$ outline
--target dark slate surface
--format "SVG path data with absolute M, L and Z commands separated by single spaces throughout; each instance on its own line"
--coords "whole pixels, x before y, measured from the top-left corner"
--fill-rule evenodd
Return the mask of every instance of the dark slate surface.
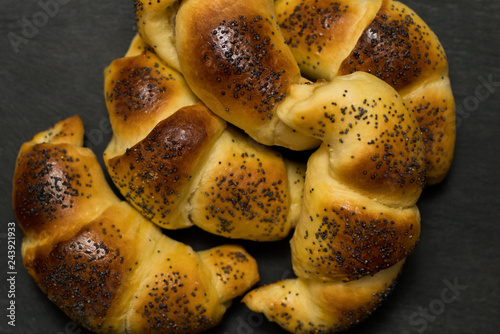
M 500 246 L 500 202 L 497 189 L 500 185 L 499 159 L 500 135 L 500 73 L 499 58 L 500 2 L 496 0 L 465 1 L 461 0 L 406 0 L 438 35 L 448 55 L 455 98 L 459 109 L 456 154 L 452 171 L 443 184 L 426 189 L 419 203 L 423 225 L 421 241 L 416 251 L 409 259 L 396 289 L 384 305 L 367 321 L 353 329 L 351 333 L 498 333 L 500 329 Z M 100 157 L 110 136 L 103 96 L 103 68 L 114 59 L 122 56 L 135 32 L 132 1 L 78 1 L 60 0 L 58 8 L 52 7 L 46 16 L 37 1 L 3 0 L 0 4 L 0 137 L 1 202 L 0 235 L 0 333 L 88 333 L 75 325 L 40 292 L 21 265 L 21 231 L 17 229 L 16 327 L 7 326 L 7 224 L 15 220 L 11 207 L 11 185 L 15 159 L 20 145 L 36 133 L 73 114 L 80 114 L 86 127 L 86 142 Z M 272 282 L 291 275 L 288 240 L 265 244 L 243 242 L 244 246 L 258 259 L 263 283 Z M 209 333 L 282 333 L 279 327 L 264 320 L 262 316 L 251 312 L 237 300 L 226 316 L 224 323 Z M 169 234 L 200 249 L 226 242 L 194 229 Z M 8 38 L 9 32 L 25 37 L 16 47 Z M 25 28 L 26 22 L 37 23 L 36 30 Z M 51 0 L 42 0 L 42 4 L 55 2 Z

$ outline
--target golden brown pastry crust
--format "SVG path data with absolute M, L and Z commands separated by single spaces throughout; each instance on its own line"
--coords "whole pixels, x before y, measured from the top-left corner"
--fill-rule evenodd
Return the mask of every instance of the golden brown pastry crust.
M 427 170 L 427 184 L 441 183 L 450 168 L 453 156 L 455 137 L 454 99 L 448 77 L 448 64 L 443 48 L 435 34 L 415 12 L 405 5 L 397 1 L 387 0 L 380 1 L 362 0 L 339 1 L 332 5 L 331 1 L 319 0 L 288 0 L 275 2 L 276 15 L 282 33 L 304 74 L 311 79 L 330 79 L 360 71 L 370 73 L 383 80 L 397 90 L 408 108 L 416 114 L 423 136 L 426 149 Z
M 404 262 L 403 261 L 387 269 L 382 270 L 373 276 L 369 276 L 349 282 L 324 282 L 317 280 L 309 280 L 300 278 L 281 281 L 255 289 L 246 294 L 243 301 L 252 311 L 264 313 L 268 319 L 275 322 L 288 331 L 294 333 L 334 333 L 347 330 L 365 319 L 379 306 L 392 291 Z
M 283 100 L 290 84 L 297 83 L 301 80 L 299 69 L 281 35 L 271 14 L 273 10 L 271 1 L 236 2 L 227 0 L 214 2 L 208 7 L 201 1 L 191 1 L 182 3 L 176 18 L 176 49 L 179 56 L 181 70 L 193 92 L 216 114 L 250 134 L 254 139 L 267 145 L 283 145 L 296 149 L 307 149 L 317 145 L 317 141 L 295 133 L 289 128 L 280 123 L 275 114 L 275 106 Z
M 298 278 L 284 284 L 307 291 L 303 296 L 294 298 L 298 304 L 322 298 L 322 289 L 329 285 L 335 286 L 335 294 L 346 294 L 351 285 L 367 288 L 365 297 L 370 296 L 369 289 L 377 296 L 392 284 L 402 262 L 413 250 L 420 235 L 420 217 L 416 203 L 425 185 L 440 182 L 450 168 L 455 137 L 453 97 L 449 83 L 446 57 L 436 36 L 412 10 L 397 1 L 387 0 L 353 0 L 349 1 L 295 0 L 242 2 L 214 1 L 208 6 L 198 0 L 181 2 L 176 18 L 155 16 L 176 31 L 175 49 L 182 72 L 196 95 L 221 117 L 243 129 L 255 139 L 265 144 L 279 144 L 294 149 L 302 147 L 292 138 L 289 144 L 281 139 L 299 135 L 316 139 L 303 146 L 323 144 L 309 159 L 299 220 L 291 242 L 294 270 Z M 252 309 L 261 311 L 288 330 L 300 332 L 328 332 L 346 328 L 372 311 L 378 303 L 367 303 L 359 313 L 355 299 L 349 312 L 335 301 L 322 303 L 314 309 L 332 317 L 316 317 L 302 306 L 297 312 L 287 308 L 278 290 L 281 282 L 253 291 L 245 300 Z M 269 100 L 261 100 L 269 110 L 268 119 L 261 117 L 262 105 L 254 105 L 255 96 L 249 93 L 261 88 L 269 88 Z M 272 82 L 255 84 L 255 77 L 265 72 Z M 334 311 L 342 309 L 348 314 L 349 322 L 341 321 Z M 156 11 L 154 6 L 142 5 L 138 12 Z M 377 287 L 369 282 L 381 282 Z
M 436 35 L 414 11 L 400 2 L 391 0 L 346 0 L 333 3 L 325 0 L 280 0 L 274 2 L 274 9 L 271 1 L 243 2 L 215 1 L 209 6 L 190 0 L 179 5 L 170 1 L 161 1 L 161 5 L 141 3 L 137 7 L 137 15 L 142 18 L 139 31 L 144 38 L 156 40 L 155 48 L 169 50 L 163 58 L 184 73 L 193 91 L 219 116 L 243 129 L 258 141 L 268 145 L 279 145 L 294 149 L 305 149 L 317 146 L 319 142 L 299 137 L 275 115 L 275 106 L 283 102 L 290 86 L 304 81 L 301 74 L 312 80 L 328 79 L 361 71 L 373 74 L 396 89 L 409 109 L 419 115 L 418 120 L 424 136 L 428 172 L 427 183 L 431 185 L 442 181 L 450 168 L 453 157 L 455 134 L 454 99 L 450 88 L 446 55 Z M 159 38 L 161 31 L 144 29 L 147 25 L 168 27 L 169 33 L 162 43 Z M 300 74 L 290 55 L 291 51 L 300 69 Z M 260 99 L 256 91 L 265 90 Z M 157 7 L 170 8 L 161 12 Z M 175 55 L 175 62 L 170 55 Z
M 134 145 L 126 149 L 125 153 L 105 160 L 114 183 L 119 187 L 126 199 L 142 212 L 147 217 L 154 220 L 159 225 L 166 228 L 176 228 L 193 226 L 187 217 L 188 213 L 175 208 L 186 207 L 194 186 L 192 181 L 200 172 L 200 164 L 203 165 L 210 150 L 224 129 L 226 125 L 203 106 L 196 106 L 182 108 L 166 119 L 159 122 L 148 135 Z M 114 132 L 119 134 L 119 129 Z
M 75 321 L 86 328 L 98 333 L 197 333 L 213 327 L 219 322 L 233 298 L 242 294 L 258 281 L 256 261 L 239 246 L 227 245 L 196 253 L 190 247 L 166 237 L 159 229 L 128 204 L 117 198 L 107 184 L 97 159 L 90 150 L 82 147 L 83 125 L 77 116 L 58 123 L 53 129 L 39 134 L 21 147 L 15 172 L 13 195 L 14 211 L 24 234 L 22 249 L 24 265 L 39 287 L 52 301 Z
M 104 159 L 112 180 L 126 199 L 146 216 L 162 228 L 175 229 L 196 225 L 211 233 L 226 237 L 264 241 L 280 240 L 286 237 L 298 219 L 305 165 L 284 160 L 280 154 L 256 142 L 244 135 L 211 112 L 206 106 L 197 102 L 182 75 L 162 62 L 157 55 L 146 46 L 140 38 L 134 38 L 126 57 L 113 61 L 105 72 L 105 88 L 107 105 L 113 130 L 113 137 L 104 154 Z M 288 179 L 292 171 L 301 173 L 302 177 L 294 177 L 293 184 Z
M 451 165 L 455 135 L 454 103 L 449 81 L 447 59 L 437 37 L 411 9 L 393 0 L 307 1 L 212 1 L 209 6 L 199 0 L 146 2 L 136 1 L 140 38 L 135 38 L 125 58 L 114 61 L 106 72 L 106 100 L 114 133 L 104 157 L 113 179 L 125 197 L 155 223 L 172 229 L 196 224 L 210 232 L 229 237 L 268 241 L 283 238 L 298 220 L 291 243 L 293 267 L 298 278 L 279 282 L 251 291 L 243 301 L 292 333 L 333 332 L 348 328 L 371 313 L 391 289 L 406 257 L 412 252 L 420 235 L 420 217 L 416 204 L 424 185 L 442 181 Z M 40 288 L 64 311 L 91 330 L 117 332 L 199 332 L 218 324 L 230 300 L 243 292 L 258 279 L 253 259 L 238 246 L 225 246 L 198 253 L 166 237 L 108 189 L 92 154 L 81 148 L 83 132 L 80 121 L 74 118 L 57 124 L 52 131 L 39 134 L 21 149 L 14 184 L 14 209 L 25 234 L 23 261 Z M 209 109 L 262 143 L 300 150 L 322 145 L 310 158 L 304 184 L 301 167 L 256 144 L 211 113 Z
M 340 66 L 354 48 L 359 37 L 372 20 L 381 6 L 383 0 L 367 0 L 330 1 L 312 0 L 276 0 L 275 5 L 276 17 L 281 31 L 303 74 L 310 78 L 332 79 L 337 73 Z

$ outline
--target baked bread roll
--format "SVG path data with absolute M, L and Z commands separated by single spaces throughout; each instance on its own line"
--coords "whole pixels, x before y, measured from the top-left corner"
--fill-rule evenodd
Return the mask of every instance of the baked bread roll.
M 299 277 L 314 278 L 325 280 L 338 279 L 352 279 L 366 275 L 371 275 L 400 261 L 410 254 L 419 237 L 420 217 L 416 204 L 425 183 L 425 162 L 422 135 L 413 113 L 406 108 L 394 89 L 372 75 L 360 72 L 346 76 L 338 77 L 327 84 L 308 85 L 294 87 L 285 103 L 281 104 L 279 112 L 287 123 L 294 124 L 300 131 L 321 135 L 324 142 L 320 148 L 309 157 L 301 216 L 292 240 L 292 252 L 295 271 Z M 370 90 L 363 89 L 368 82 Z
M 140 1 L 136 3 L 139 32 L 145 41 L 155 40 L 155 50 L 163 50 L 157 54 L 172 67 L 179 66 L 190 87 L 209 109 L 224 119 L 242 129 L 259 142 L 268 145 L 279 145 L 298 150 L 303 150 L 316 147 L 320 142 L 316 139 L 301 135 L 281 122 L 275 114 L 275 105 L 282 101 L 290 84 L 301 82 L 300 71 L 289 49 L 285 44 L 276 24 L 269 14 L 273 11 L 272 1 L 233 1 L 225 0 L 207 3 L 203 1 L 184 1 L 176 13 L 168 16 L 179 6 L 177 1 L 144 2 Z M 163 40 L 163 31 L 152 28 L 157 26 L 168 27 L 175 39 Z M 248 19 L 241 16 L 248 13 Z
M 368 317 L 383 301 L 389 295 L 396 284 L 396 280 L 405 260 L 387 269 L 381 270 L 373 276 L 366 276 L 357 280 L 347 282 L 337 281 L 324 282 L 319 280 L 297 279 L 288 279 L 264 286 L 247 294 L 243 300 L 248 307 L 254 311 L 264 313 L 268 319 L 278 324 L 283 328 L 293 333 L 333 333 L 343 331 L 350 328 Z
M 187 0 L 178 5 L 177 15 L 164 16 L 157 12 L 157 4 L 142 3 L 137 8 L 139 31 L 143 36 L 148 34 L 147 26 L 161 20 L 176 36 L 165 49 L 176 58 L 190 88 L 215 113 L 244 130 L 257 140 L 267 145 L 281 145 L 294 149 L 308 148 L 322 144 L 308 162 L 300 217 L 291 242 L 293 267 L 298 278 L 261 287 L 249 293 L 243 300 L 252 310 L 261 312 L 287 330 L 298 333 L 331 332 L 345 329 L 361 320 L 374 310 L 392 285 L 406 257 L 413 251 L 420 235 L 420 216 L 416 203 L 425 185 L 441 182 L 450 167 L 455 135 L 453 98 L 449 84 L 446 58 L 437 38 L 415 13 L 400 3 L 392 1 L 345 1 L 338 3 L 319 1 L 260 1 L 251 2 L 218 0 L 207 3 L 196 0 Z M 354 296 L 346 305 L 345 295 Z M 164 9 L 174 4 L 161 2 Z M 317 141 L 303 141 L 304 137 L 313 138 Z M 156 11 L 155 21 L 149 19 Z
M 245 296 L 243 302 L 289 331 L 299 333 L 337 332 L 358 323 L 374 310 L 391 289 L 406 257 L 413 251 L 420 235 L 420 217 L 416 204 L 424 186 L 442 181 L 450 166 L 455 135 L 453 103 L 445 54 L 436 37 L 414 12 L 396 1 L 382 0 L 328 2 L 195 0 L 136 2 L 138 25 L 143 41 L 135 39 L 127 56 L 111 64 L 106 73 L 106 99 L 114 134 L 104 158 L 111 176 L 124 196 L 147 217 L 166 228 L 181 228 L 195 224 L 217 235 L 256 240 L 275 240 L 284 237 L 297 220 L 291 244 L 293 266 L 297 278 L 258 288 Z M 198 253 L 163 236 L 160 231 L 106 188 L 94 156 L 81 147 L 82 128 L 73 118 L 40 135 L 21 149 L 14 187 L 14 209 L 26 236 L 23 246 L 24 262 L 37 283 L 64 311 L 91 330 L 106 332 L 200 332 L 217 324 L 232 297 L 243 294 L 258 278 L 253 259 L 236 245 Z M 261 144 L 282 146 L 295 150 L 320 147 L 309 159 L 304 184 L 301 179 L 301 167 L 246 138 L 226 121 L 242 129 Z
M 143 38 L 154 41 L 154 48 L 162 51 L 160 55 L 165 61 L 179 67 L 193 91 L 214 113 L 241 128 L 258 141 L 267 145 L 279 145 L 298 150 L 318 146 L 320 142 L 300 136 L 276 114 L 276 108 L 285 100 L 291 86 L 306 81 L 301 74 L 313 81 L 320 79 L 332 80 L 336 76 L 346 75 L 358 71 L 371 73 L 394 87 L 402 97 L 407 107 L 416 114 L 424 137 L 428 173 L 427 184 L 434 184 L 443 180 L 451 165 L 455 139 L 454 101 L 448 76 L 448 66 L 443 48 L 434 33 L 410 8 L 396 1 L 386 0 L 354 0 L 335 2 L 320 0 L 281 0 L 273 2 L 269 0 L 249 1 L 216 0 L 208 3 L 200 0 L 188 0 L 179 5 L 179 1 L 137 2 L 138 29 Z M 168 35 L 154 27 L 162 27 L 169 31 Z
M 448 65 L 443 48 L 436 35 L 414 11 L 402 3 L 390 0 L 352 0 L 333 3 L 323 0 L 275 0 L 276 18 L 283 34 L 303 74 L 312 80 L 323 79 L 330 80 L 337 76 L 345 75 L 358 71 L 370 73 L 383 80 L 397 90 L 408 108 L 416 114 L 421 128 L 426 149 L 427 171 L 427 184 L 435 184 L 441 182 L 451 166 L 455 140 L 455 111 L 454 100 L 448 75 Z
M 50 130 L 40 133 L 21 147 L 14 175 L 13 202 L 15 214 L 24 235 L 22 250 L 24 265 L 42 291 L 75 322 L 96 333 L 199 333 L 218 324 L 232 299 L 242 294 L 259 280 L 256 261 L 240 246 L 230 245 L 217 247 L 197 253 L 188 246 L 166 237 L 160 230 L 127 203 L 117 198 L 107 184 L 97 159 L 89 149 L 82 147 L 84 131 L 81 120 L 75 116 L 57 124 Z
M 185 82 L 181 74 L 164 64 L 144 43 L 140 38 L 135 37 L 125 58 L 114 60 L 105 72 L 106 101 L 113 131 L 113 137 L 104 154 L 104 159 L 112 179 L 126 199 L 146 216 L 162 228 L 177 229 L 195 225 L 211 233 L 226 237 L 264 241 L 280 240 L 287 236 L 298 219 L 306 164 L 289 161 L 276 152 L 255 142 L 214 114 L 198 101 Z
M 372 75 L 359 72 L 350 75 L 334 78 L 331 82 L 298 86 L 294 87 L 277 112 L 287 124 L 295 124 L 298 130 L 323 137 L 324 143 L 308 160 L 301 215 L 291 241 L 293 269 L 298 278 L 259 288 L 246 295 L 244 301 L 252 310 L 261 312 L 288 330 L 295 333 L 332 332 L 345 329 L 361 321 L 377 307 L 394 282 L 405 258 L 412 253 L 420 234 L 420 215 L 416 204 L 425 183 L 425 151 L 419 126 L 414 114 L 406 108 L 394 89 Z M 370 89 L 364 89 L 367 82 Z

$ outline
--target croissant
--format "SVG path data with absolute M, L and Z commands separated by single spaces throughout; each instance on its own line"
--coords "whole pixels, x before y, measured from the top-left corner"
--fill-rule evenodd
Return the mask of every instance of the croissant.
M 291 242 L 293 268 L 297 278 L 261 287 L 247 294 L 243 300 L 251 310 L 261 312 L 288 331 L 299 333 L 328 333 L 346 329 L 362 320 L 376 308 L 391 289 L 405 260 L 414 250 L 420 234 L 420 216 L 416 204 L 424 186 L 441 182 L 451 166 L 455 136 L 454 102 L 449 81 L 446 57 L 437 37 L 413 11 L 399 2 L 386 0 L 329 2 L 321 1 L 214 1 L 187 0 L 178 1 L 135 2 L 139 33 L 164 61 L 179 70 L 194 93 L 213 112 L 246 132 L 257 141 L 267 145 L 279 145 L 295 150 L 318 148 L 308 160 L 300 214 Z
M 61 309 L 85 327 L 96 332 L 149 332 L 196 333 L 217 325 L 233 298 L 243 294 L 259 279 L 255 262 L 240 246 L 223 246 L 197 253 L 189 247 L 168 238 L 144 216 L 160 226 L 173 229 L 196 225 L 217 235 L 263 241 L 284 238 L 295 225 L 291 242 L 292 264 L 297 277 L 254 289 L 243 298 L 243 303 L 293 333 L 335 332 L 347 329 L 367 317 L 390 292 L 405 261 L 415 247 L 420 235 L 420 216 L 416 204 L 424 186 L 442 181 L 451 166 L 455 136 L 454 107 L 445 54 L 436 36 L 412 10 L 398 2 L 389 0 L 341 1 L 239 1 L 161 0 L 153 2 L 135 1 L 139 34 L 125 57 L 112 63 L 105 73 L 106 100 L 114 135 L 104 155 L 109 174 L 124 196 L 140 213 L 118 198 L 106 184 L 94 155 L 82 147 L 83 127 L 77 117 L 62 122 L 22 146 L 14 176 L 13 207 L 24 235 L 22 260 L 37 284 Z M 236 128 L 240 128 L 261 144 L 282 146 L 294 150 L 318 149 L 308 158 L 305 180 L 302 166 L 243 136 Z
M 285 159 L 281 154 L 255 142 L 215 115 L 198 101 L 185 82 L 181 74 L 164 64 L 158 57 L 140 38 L 135 37 L 125 57 L 115 60 L 105 71 L 105 98 L 114 135 L 104 154 L 104 160 L 112 180 L 127 200 L 147 217 L 162 228 L 177 229 L 195 225 L 211 233 L 226 237 L 264 241 L 278 240 L 287 236 L 298 219 L 306 164 Z
M 304 189 L 303 208 L 291 241 L 292 263 L 297 279 L 279 282 L 251 291 L 242 299 L 250 309 L 261 312 L 291 332 L 303 333 L 345 330 L 363 319 L 377 307 L 390 290 L 406 257 L 412 253 L 420 234 L 420 215 L 416 204 L 425 183 L 425 171 L 424 148 L 418 124 L 413 113 L 406 108 L 394 89 L 372 75 L 358 72 L 353 74 L 335 78 L 329 83 L 294 87 L 281 107 L 287 109 L 286 122 L 293 123 L 302 131 L 322 134 L 324 142 L 309 158 Z M 370 90 L 363 89 L 368 82 Z
M 119 199 L 107 184 L 97 159 L 89 149 L 82 147 L 84 131 L 81 119 L 76 116 L 57 123 L 52 129 L 40 133 L 21 147 L 14 175 L 13 203 L 16 216 L 24 234 L 22 246 L 23 262 L 29 273 L 40 288 L 52 301 L 77 323 L 97 333 L 199 333 L 218 324 L 232 299 L 242 294 L 258 281 L 259 277 L 255 261 L 241 246 L 225 245 L 196 253 L 188 246 L 166 237 L 160 230 L 126 202 Z
M 448 76 L 448 67 L 444 51 L 437 37 L 416 13 L 400 2 L 388 0 L 355 0 L 336 2 L 321 0 L 281 0 L 273 2 L 268 0 L 248 1 L 217 0 L 208 3 L 200 0 L 178 1 L 162 1 L 151 2 L 135 1 L 139 33 L 169 65 L 181 71 L 192 90 L 214 113 L 242 129 L 259 142 L 268 145 L 280 145 L 297 150 L 313 148 L 319 145 L 320 141 L 303 135 L 284 122 L 277 109 L 286 96 L 290 87 L 307 81 L 302 75 L 311 80 L 328 80 L 358 71 L 370 73 L 382 79 L 396 89 L 408 108 L 417 115 L 426 149 L 427 184 L 436 184 L 443 180 L 451 165 L 455 139 L 454 101 Z

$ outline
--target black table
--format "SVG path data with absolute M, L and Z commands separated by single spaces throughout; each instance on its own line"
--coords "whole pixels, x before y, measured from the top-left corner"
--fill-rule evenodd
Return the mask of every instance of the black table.
M 497 333 L 500 329 L 500 213 L 500 199 L 497 189 L 500 185 L 500 38 L 500 2 L 496 0 L 467 1 L 461 0 L 405 0 L 428 24 L 438 35 L 448 55 L 452 83 L 458 109 L 456 153 L 452 170 L 443 183 L 426 189 L 419 202 L 422 218 L 422 236 L 416 251 L 408 260 L 397 287 L 382 307 L 367 321 L 353 329 L 350 333 Z M 75 114 L 81 115 L 86 128 L 86 144 L 100 157 L 111 136 L 103 95 L 103 69 L 114 59 L 123 55 L 136 31 L 132 0 L 80 1 L 58 0 L 58 6 L 44 7 L 35 1 L 4 0 L 0 4 L 0 94 L 1 98 L 0 145 L 1 186 L 0 253 L 0 333 L 84 333 L 40 292 L 22 266 L 21 253 L 21 231 L 16 226 L 16 327 L 7 325 L 6 309 L 8 305 L 7 249 L 8 225 L 15 220 L 11 207 L 11 186 L 15 159 L 21 144 L 58 121 Z M 292 276 L 288 240 L 275 243 L 241 242 L 259 262 L 263 284 Z M 282 333 L 280 329 L 236 300 L 226 315 L 224 323 L 209 333 Z M 196 249 L 202 249 L 227 242 L 194 228 L 186 231 L 168 232 L 169 236 L 188 243 Z M 41 4 L 56 3 L 45 0 Z

